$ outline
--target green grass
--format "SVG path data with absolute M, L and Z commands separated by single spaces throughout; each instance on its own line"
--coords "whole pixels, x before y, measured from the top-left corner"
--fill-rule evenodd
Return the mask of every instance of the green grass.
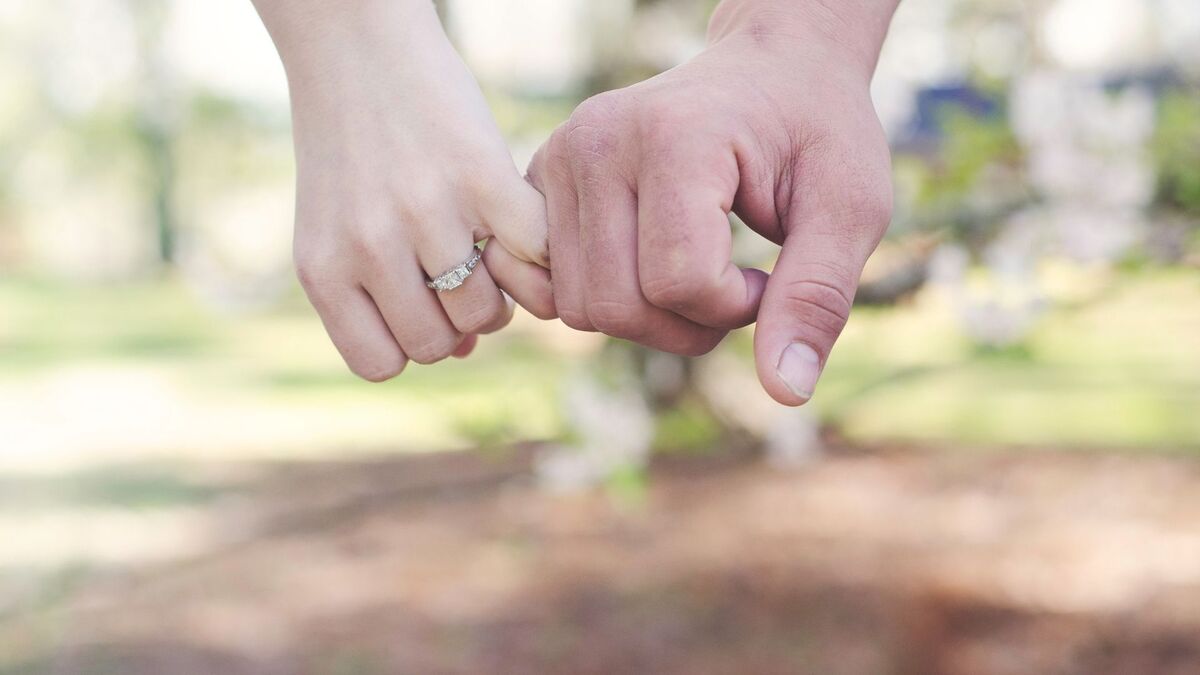
M 64 373 L 99 372 L 80 396 L 120 397 L 133 374 L 146 373 L 174 396 L 170 419 L 123 409 L 131 425 L 175 425 L 166 437 L 226 444 L 230 453 L 270 447 L 285 455 L 302 445 L 319 456 L 354 448 L 437 448 L 488 445 L 565 433 L 559 410 L 560 383 L 579 358 L 558 347 L 565 334 L 529 326 L 485 339 L 476 357 L 427 367 L 415 366 L 395 381 L 381 386 L 360 382 L 346 371 L 319 324 L 298 293 L 271 313 L 223 315 L 197 301 L 180 283 L 168 282 L 85 287 L 20 280 L 0 281 L 0 397 L 38 390 Z M 1200 281 L 1191 270 L 1129 271 L 1085 285 L 1086 292 L 1064 293 L 1057 309 L 1043 317 L 1025 343 L 999 352 L 981 351 L 962 336 L 950 305 L 929 292 L 907 307 L 857 310 L 827 369 L 815 404 L 822 417 L 855 439 L 984 444 L 1161 449 L 1200 448 Z M 691 445 L 714 434 L 682 412 L 662 420 L 659 443 Z M 743 332 L 727 348 L 745 351 L 749 336 Z
M 298 292 L 275 311 L 256 314 L 223 314 L 203 305 L 180 282 L 167 282 L 84 287 L 19 280 L 0 281 L 0 400 L 10 397 L 29 414 L 58 409 L 61 393 L 77 403 L 81 420 L 97 407 L 115 406 L 118 419 L 87 422 L 107 428 L 110 439 L 87 438 L 83 441 L 111 448 L 151 427 L 159 437 L 178 438 L 181 447 L 210 438 L 228 448 L 192 448 L 206 454 L 325 453 L 359 449 L 464 447 L 484 440 L 499 441 L 557 434 L 554 390 L 564 362 L 553 353 L 529 348 L 517 332 L 485 339 L 476 358 L 424 367 L 413 364 L 398 380 L 378 386 L 361 382 L 347 371 L 316 318 Z
M 1134 272 L 1104 285 L 1089 299 L 1046 314 L 1023 344 L 1001 352 L 980 351 L 957 333 L 952 312 L 929 297 L 910 310 L 871 310 L 858 312 L 831 361 L 822 386 L 822 410 L 852 437 L 994 444 L 1084 446 L 1157 449 L 1200 448 L 1200 280 L 1193 271 Z

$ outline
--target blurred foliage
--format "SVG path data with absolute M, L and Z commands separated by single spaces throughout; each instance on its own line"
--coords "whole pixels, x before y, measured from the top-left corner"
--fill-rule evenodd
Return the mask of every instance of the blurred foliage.
M 710 409 L 693 399 L 672 407 L 660 414 L 657 420 L 653 447 L 657 450 L 673 452 L 705 452 L 715 448 L 723 438 L 726 430 Z
M 555 98 L 541 99 L 519 98 L 498 90 L 486 91 L 489 105 L 496 118 L 497 123 L 507 136 L 516 138 L 533 137 L 541 137 L 547 130 L 555 128 L 560 122 L 568 118 L 576 103 L 572 98 Z
M 644 466 L 628 466 L 620 467 L 609 475 L 604 486 L 609 497 L 620 507 L 630 510 L 635 510 L 644 506 L 646 502 L 649 484 L 649 476 Z
M 919 195 L 919 205 L 935 207 L 961 203 L 967 200 L 980 188 L 979 184 L 989 169 L 996 166 L 1014 168 L 1019 166 L 1023 158 L 1021 149 L 1005 117 L 1001 115 L 983 117 L 960 110 L 945 108 L 940 116 L 944 135 L 936 157 L 927 162 L 930 174 Z
M 1152 147 L 1158 171 L 1157 201 L 1162 206 L 1180 211 L 1200 219 L 1200 96 L 1193 92 L 1176 91 L 1162 99 L 1158 124 Z
M 912 195 L 910 213 L 894 225 L 891 231 L 892 237 L 918 233 L 933 233 L 942 238 L 965 244 L 975 250 L 990 238 L 1007 213 L 1032 199 L 1022 180 L 1023 153 L 1004 115 L 981 116 L 948 107 L 941 111 L 940 122 L 943 132 L 935 154 L 899 153 L 894 161 L 898 184 Z

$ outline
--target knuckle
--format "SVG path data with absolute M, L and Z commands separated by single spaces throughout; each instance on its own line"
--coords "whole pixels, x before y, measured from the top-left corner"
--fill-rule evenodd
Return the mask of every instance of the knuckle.
M 524 175 L 525 180 L 543 194 L 546 192 L 546 182 L 544 178 L 544 168 L 549 161 L 550 154 L 552 150 L 552 142 L 548 141 L 536 151 L 526 168 Z
M 436 186 L 422 183 L 417 183 L 403 186 L 395 190 L 394 194 L 398 194 L 396 210 L 391 215 L 398 218 L 403 223 L 419 224 L 428 220 L 432 214 L 438 214 L 446 211 L 445 206 L 448 202 L 443 191 Z M 486 172 L 481 171 L 472 173 L 472 186 L 484 183 L 490 179 L 490 175 L 478 175 Z M 471 186 L 463 186 L 469 190 Z
M 643 140 L 652 145 L 673 142 L 679 135 L 681 129 L 685 129 L 689 126 L 679 111 L 674 102 L 657 99 L 652 99 L 641 104 L 638 115 L 640 136 Z
M 349 243 L 356 263 L 369 269 L 377 269 L 391 262 L 390 252 L 394 249 L 393 239 L 396 233 L 393 229 L 382 225 L 369 225 L 363 224 L 355 227 L 349 239 Z
M 336 259 L 327 248 L 312 246 L 297 246 L 293 254 L 293 260 L 297 279 L 306 292 L 311 295 L 318 293 L 335 277 Z
M 617 107 L 611 95 L 600 95 L 584 102 L 575 112 L 568 123 L 565 136 L 563 140 L 567 153 L 574 158 L 587 160 L 609 159 L 615 156 L 618 150 L 619 134 L 616 130 L 619 120 L 616 113 Z
M 569 151 L 567 141 L 570 131 L 570 121 L 559 126 L 552 134 L 549 139 L 536 153 L 527 170 L 526 179 L 536 190 L 546 195 L 571 182 L 571 172 L 569 162 Z
M 849 319 L 853 303 L 853 293 L 842 289 L 854 287 L 844 281 L 827 282 L 810 278 L 804 278 L 789 281 L 784 289 L 783 309 L 787 316 L 800 320 L 806 325 L 831 341 L 839 335 Z
M 872 188 L 863 191 L 864 198 L 861 209 L 866 224 L 877 229 L 885 228 L 890 224 L 894 209 L 894 195 L 890 179 L 885 178 Z
M 410 346 L 405 345 L 405 350 L 412 361 L 422 365 L 430 365 L 444 360 L 450 356 L 458 346 L 460 338 L 453 336 L 427 337 Z
M 567 150 L 566 141 L 569 135 L 572 124 L 569 119 L 555 128 L 550 137 L 536 155 L 531 165 L 536 168 L 541 168 L 561 164 Z
M 592 325 L 600 332 L 614 337 L 635 340 L 644 333 L 645 319 L 644 312 L 637 304 L 618 301 L 607 300 L 590 302 L 587 307 L 587 315 Z
M 618 138 L 615 133 L 595 126 L 578 126 L 573 128 L 566 142 L 568 153 L 577 169 L 590 167 L 593 163 L 609 161 L 615 158 L 618 152 Z
M 579 126 L 590 127 L 602 127 L 607 125 L 617 118 L 622 107 L 621 101 L 622 97 L 619 91 L 610 91 L 593 96 L 582 102 L 571 115 L 570 124 L 572 128 Z

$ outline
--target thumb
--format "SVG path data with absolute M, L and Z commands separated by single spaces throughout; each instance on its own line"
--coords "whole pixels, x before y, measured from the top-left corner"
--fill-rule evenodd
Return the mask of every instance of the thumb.
M 877 228 L 858 223 L 834 223 L 827 218 L 811 219 L 792 228 L 765 291 L 755 336 L 756 365 L 760 381 L 772 398 L 786 405 L 799 406 L 811 399 L 833 346 L 847 323 L 865 262 L 880 240 L 887 221 Z

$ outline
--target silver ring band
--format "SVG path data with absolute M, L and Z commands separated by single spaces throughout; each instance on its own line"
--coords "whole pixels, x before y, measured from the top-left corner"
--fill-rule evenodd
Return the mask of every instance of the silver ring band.
M 482 256 L 482 249 L 474 247 L 471 256 L 465 261 L 432 279 L 426 282 L 427 287 L 440 293 L 450 291 L 460 287 L 480 263 Z

